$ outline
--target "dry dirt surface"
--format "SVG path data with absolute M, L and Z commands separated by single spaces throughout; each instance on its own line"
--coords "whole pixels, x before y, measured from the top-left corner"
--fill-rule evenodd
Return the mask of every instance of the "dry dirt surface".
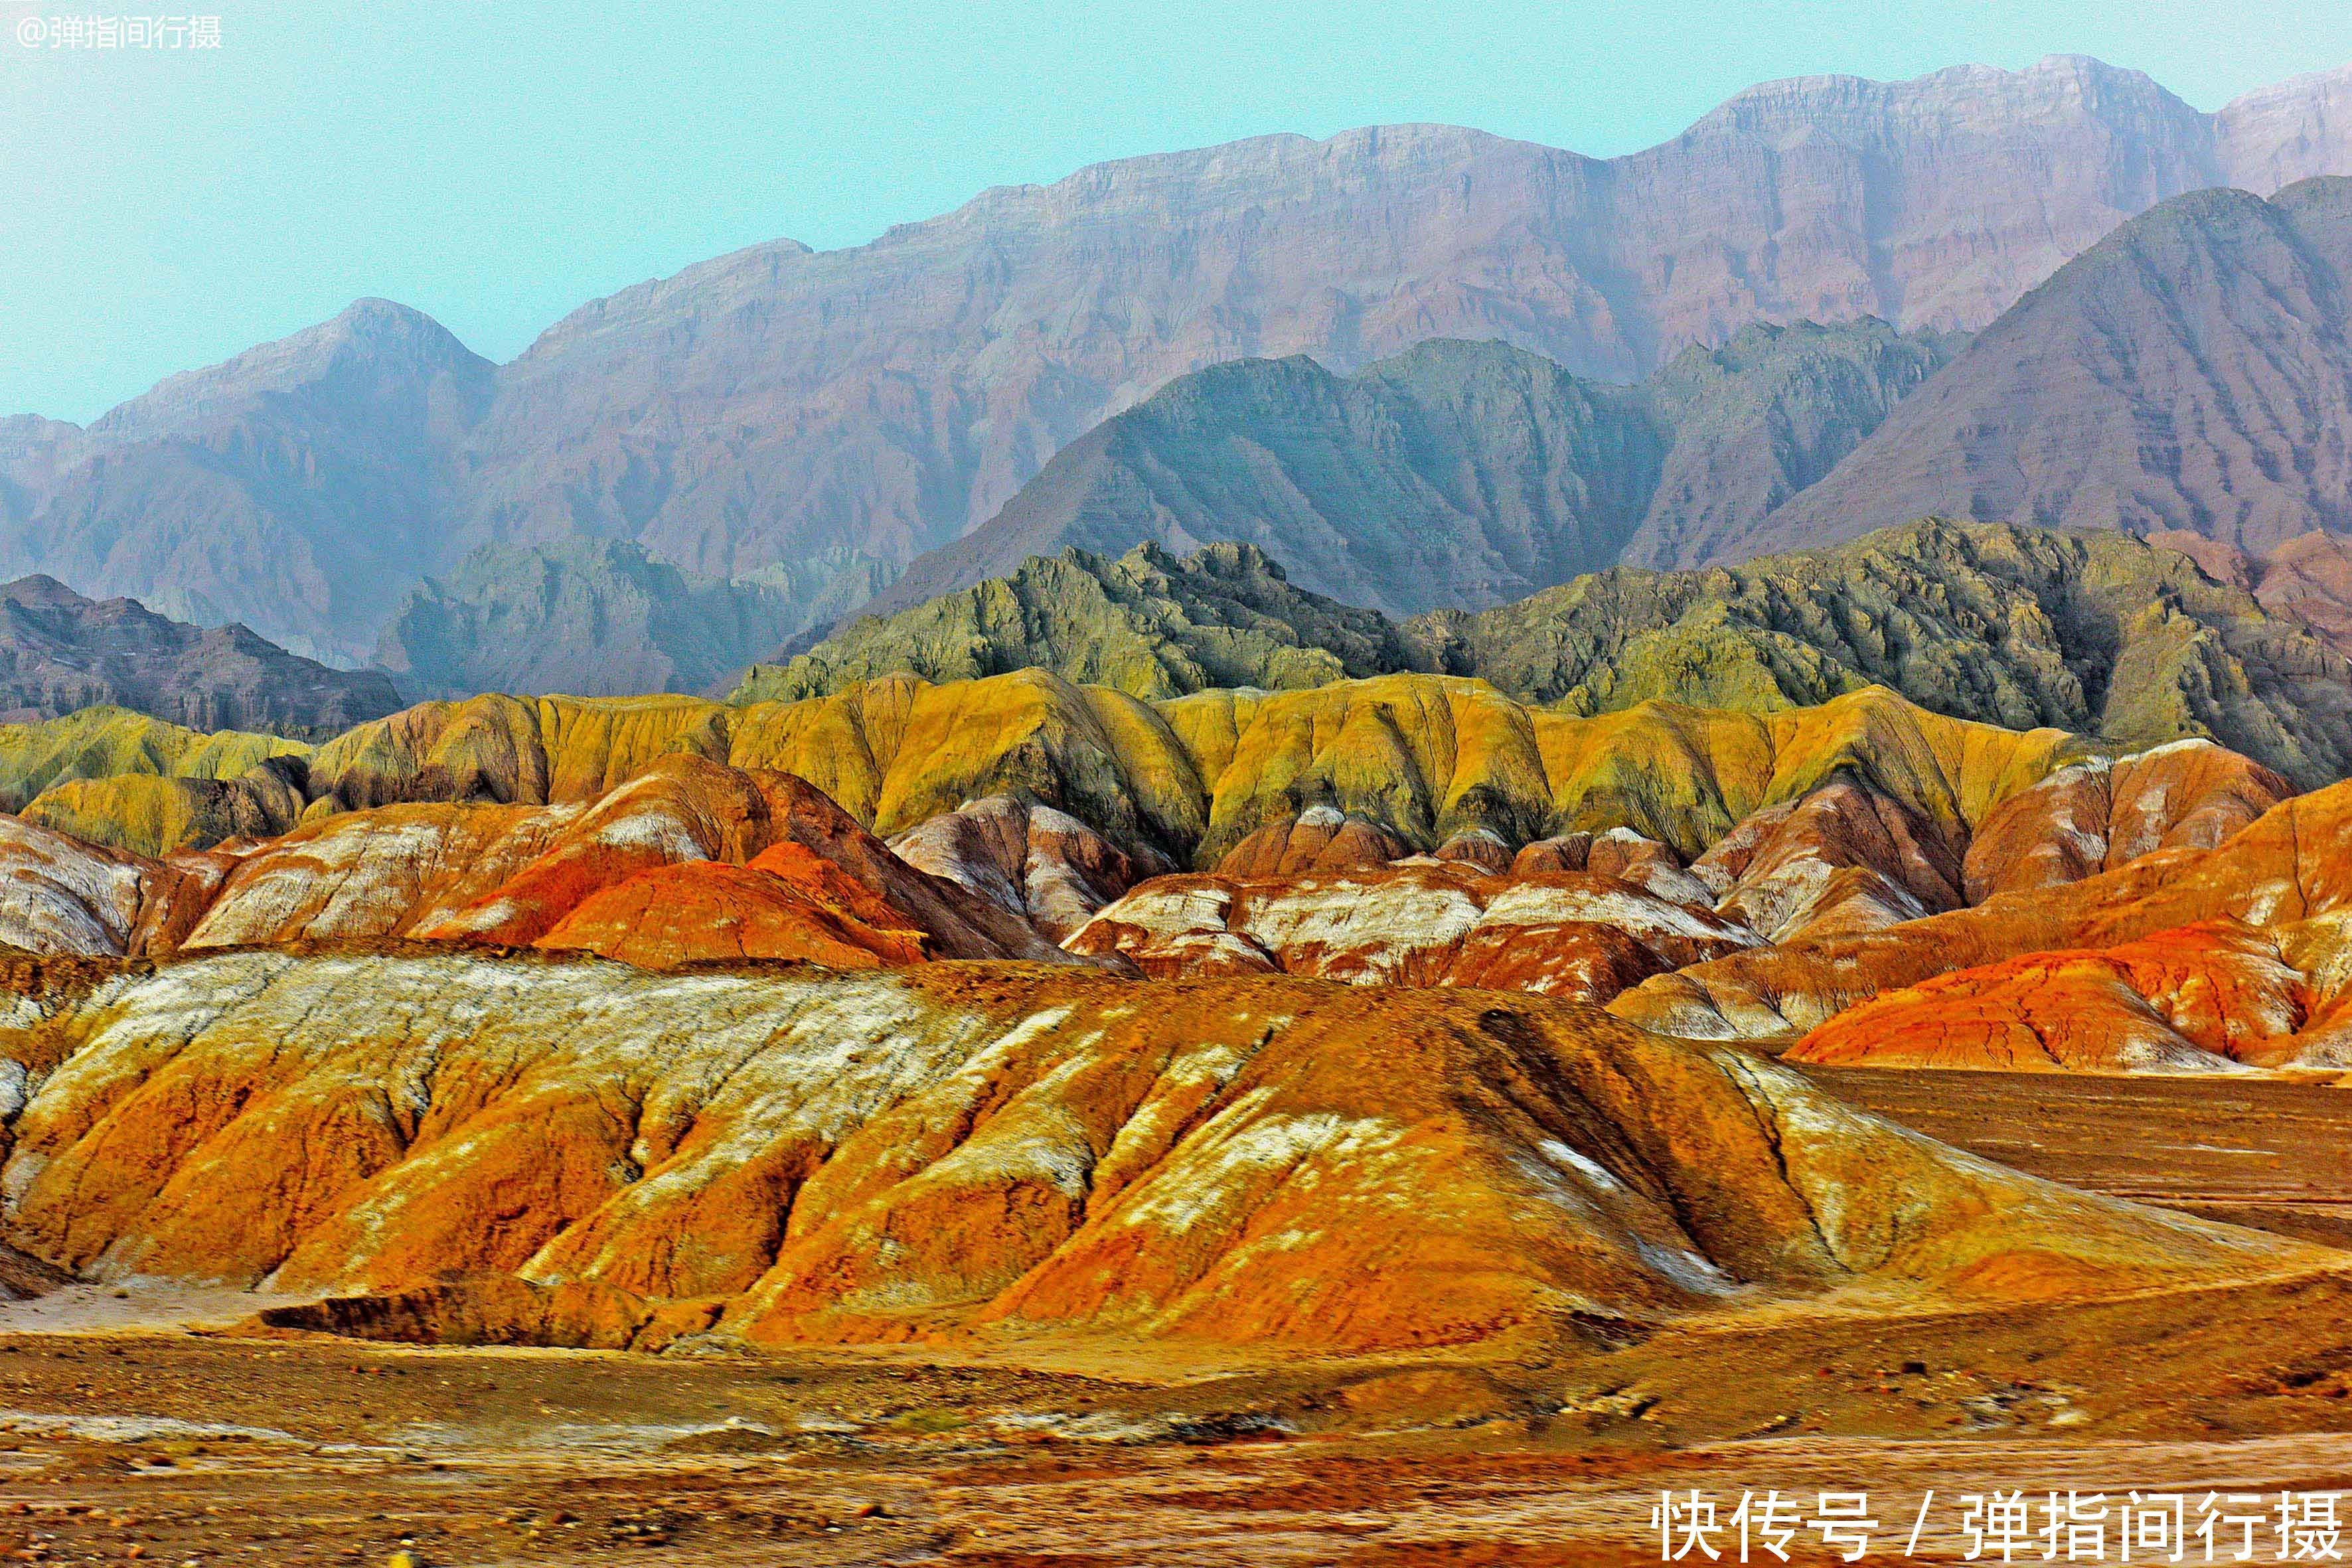
M 2074 1186 L 2342 1248 L 2352 1248 L 2352 1113 L 2344 1089 L 2323 1083 L 2225 1078 L 1931 1072 L 1810 1067 L 1802 1069 L 1812 1081 L 1855 1105 L 2014 1168 Z
M 1872 1556 L 1894 1558 L 1929 1488 L 1938 1496 L 1914 1561 L 1960 1561 L 1958 1496 L 1984 1489 L 2316 1490 L 2352 1486 L 2352 1281 L 2325 1275 L 2105 1302 L 1883 1319 L 1795 1310 L 1673 1329 L 1618 1348 L 1530 1346 L 1503 1357 L 1328 1361 L 1255 1369 L 1187 1364 L 1181 1352 L 1087 1376 L 900 1351 L 654 1357 L 624 1352 L 390 1347 L 326 1338 L 159 1329 L 0 1335 L 0 1551 L 20 1561 L 191 1563 L 489 1564 L 624 1560 L 688 1563 L 1533 1563 L 1589 1565 L 1657 1560 L 1648 1514 L 1660 1489 L 1701 1489 L 1731 1507 L 1744 1489 L 1869 1490 L 1889 1532 Z

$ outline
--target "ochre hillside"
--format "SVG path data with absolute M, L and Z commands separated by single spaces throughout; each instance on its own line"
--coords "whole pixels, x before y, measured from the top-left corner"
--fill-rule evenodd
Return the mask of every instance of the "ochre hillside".
M 1379 993 L 1288 978 L 1159 984 L 1013 967 L 954 965 L 873 976 L 772 969 L 667 977 L 598 960 L 280 952 L 236 952 L 112 974 L 86 963 L 19 963 L 0 1048 L 26 1086 L 5 1147 L 15 1245 L 96 1279 L 147 1276 L 409 1296 L 277 1313 L 280 1321 L 416 1334 L 445 1310 L 490 1336 L 653 1346 L 688 1333 L 774 1343 L 1024 1331 L 1351 1352 L 1471 1342 L 1517 1331 L 1554 1339 L 1621 1338 L 1661 1319 L 1828 1295 L 1873 1310 L 2097 1295 L 2319 1266 L 2332 1254 L 2084 1194 L 1962 1157 L 1847 1108 L 1790 1072 L 1740 1053 L 1658 1039 L 1586 1007 L 1487 994 Z
M 940 687 L 906 678 L 866 683 L 833 696 L 737 708 L 681 698 L 602 700 L 489 697 L 417 708 L 346 733 L 311 758 L 312 811 L 420 799 L 562 802 L 592 798 L 675 752 L 804 776 L 873 830 L 888 836 L 989 794 L 1015 793 L 1063 809 L 1128 847 L 1184 864 L 1210 864 L 1254 829 L 1321 805 L 1385 826 L 1409 845 L 1428 849 L 1464 827 L 1486 826 L 1515 845 L 1560 830 L 1630 826 L 1695 855 L 1750 811 L 1799 795 L 1839 770 L 1851 770 L 1942 822 L 1972 826 L 2006 798 L 2084 750 L 2077 739 L 2048 729 L 2018 733 L 1939 717 L 1874 688 L 1811 709 L 1753 715 L 1654 703 L 1589 719 L 1548 712 L 1510 700 L 1479 680 L 1400 674 L 1292 692 L 1215 690 L 1154 703 L 1031 670 Z

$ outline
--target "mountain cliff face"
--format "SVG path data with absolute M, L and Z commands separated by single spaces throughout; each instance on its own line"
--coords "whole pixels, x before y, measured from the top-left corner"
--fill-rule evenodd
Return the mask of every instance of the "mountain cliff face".
M 94 602 L 44 576 L 0 584 L 0 721 L 45 720 L 90 707 L 118 706 L 199 730 L 257 730 L 317 740 L 396 710 L 401 700 L 391 682 L 379 674 L 344 672 L 289 654 L 240 626 L 205 629 L 166 619 L 131 599 Z
M 1023 558 L 1074 546 L 1112 554 L 1146 541 L 1181 551 L 1215 539 L 1243 539 L 1283 562 L 1305 588 L 1396 614 L 1497 604 L 1630 556 L 1672 555 L 1748 532 L 1873 431 L 1898 399 L 1934 372 L 1951 346 L 1868 321 L 1839 326 L 1748 327 L 1717 351 L 1689 350 L 1654 382 L 1629 388 L 1581 381 L 1551 363 L 1499 342 L 1431 342 L 1345 378 L 1307 359 L 1238 362 L 1189 375 L 1068 446 L 986 526 L 919 559 L 871 608 L 884 614 L 1015 569 Z
M 990 519 L 1066 443 L 1180 375 L 1233 358 L 1307 354 L 1344 374 L 1435 336 L 1503 340 L 1583 375 L 1631 380 L 1756 321 L 1885 319 L 1902 330 L 1975 329 L 2126 218 L 2183 191 L 2242 180 L 2264 195 L 2290 177 L 2350 171 L 2343 72 L 2282 85 L 2205 117 L 2137 74 L 2063 58 L 2013 74 L 1967 67 L 1895 85 L 1825 77 L 1756 88 L 1658 148 L 1608 162 L 1442 126 L 1360 130 L 1319 143 L 1287 135 L 1100 165 L 1048 186 L 1003 189 L 856 248 L 823 254 L 777 241 L 588 304 L 496 372 L 415 314 L 380 303 L 154 391 L 82 433 L 26 426 L 0 437 L 0 570 L 46 571 L 95 593 L 131 593 L 173 616 L 241 620 L 299 650 L 359 659 L 405 590 L 484 543 L 621 536 L 686 570 L 721 578 L 845 550 L 900 564 Z M 1635 559 L 1668 563 L 1728 549 L 1706 520 L 1659 533 Z
M 659 553 L 709 572 L 796 554 L 819 538 L 903 560 L 990 517 L 1058 447 L 1178 374 L 1225 359 L 1308 353 L 1345 373 L 1431 337 L 1502 338 L 1585 375 L 1630 380 L 1752 321 L 1885 319 L 1906 330 L 1979 327 L 2124 219 L 2177 194 L 2298 160 L 2350 174 L 2342 119 L 2295 106 L 2333 101 L 2335 77 L 2303 83 L 2254 113 L 2202 117 L 2145 77 L 2080 58 L 2055 58 L 2017 74 L 1969 67 L 1892 85 L 1829 77 L 1771 84 L 1738 96 L 1669 143 L 1609 162 L 1440 126 L 1382 127 L 1315 142 L 1286 136 L 1102 165 L 1049 186 L 993 190 L 944 218 L 897 228 L 867 247 L 819 255 L 788 244 L 758 247 L 597 302 L 560 324 L 514 366 L 495 422 L 488 510 L 516 527 L 566 526 L 584 496 L 605 528 L 627 521 Z M 722 521 L 729 487 L 745 475 L 763 504 L 743 522 Z
M 2001 318 L 1827 478 L 1746 536 L 1758 548 L 1822 542 L 1922 513 L 2198 533 L 2261 552 L 2315 530 L 2352 530 L 2352 179 L 2301 182 L 2267 202 L 2242 191 L 2216 190 L 2179 198 L 2130 224 L 2069 265 Z

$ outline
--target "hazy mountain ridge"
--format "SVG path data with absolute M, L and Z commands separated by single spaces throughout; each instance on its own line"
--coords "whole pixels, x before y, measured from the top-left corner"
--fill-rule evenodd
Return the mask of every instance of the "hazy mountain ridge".
M 47 437 L 78 454 L 0 540 L 0 563 L 17 571 L 40 570 L 89 592 L 137 597 L 162 613 L 214 625 L 238 620 L 300 652 L 357 662 L 366 633 L 442 551 L 444 528 L 457 502 L 456 444 L 489 402 L 495 371 L 426 316 L 383 300 L 362 300 L 327 323 L 205 370 L 175 376 L 97 421 L 77 438 Z
M 1066 447 L 987 526 L 920 559 L 869 609 L 884 614 L 1018 568 L 1020 561 L 1071 545 L 1113 555 L 1146 541 L 1184 552 L 1213 539 L 1242 539 L 1282 561 L 1302 587 L 1395 614 L 1502 603 L 1632 556 L 1675 555 L 1687 541 L 1740 535 L 1854 446 L 1946 357 L 1948 339 L 1905 337 L 1880 321 L 1748 327 L 1715 351 L 1689 350 L 1655 380 L 1630 387 L 1584 382 L 1553 363 L 1496 342 L 1433 341 L 1345 378 L 1304 357 L 1219 365 L 1183 378 Z
M 93 601 L 47 577 L 32 576 L 0 584 L 0 718 L 11 722 L 58 717 L 76 710 L 110 706 L 125 708 L 202 731 L 259 731 L 316 741 L 396 710 L 402 702 L 391 681 L 373 672 L 345 672 L 291 655 L 241 626 L 201 628 L 168 619 L 131 600 Z
M 775 567 L 754 578 L 718 581 L 689 577 L 630 542 L 578 539 L 523 548 L 491 544 L 474 551 L 453 571 L 412 589 L 379 637 L 373 662 L 396 678 L 410 700 L 467 696 L 487 690 L 604 696 L 662 691 L 696 692 L 730 679 L 746 664 L 820 616 L 844 611 L 868 597 L 888 579 L 880 563 L 851 558 L 819 562 L 795 573 Z
M 404 591 L 483 543 L 627 537 L 683 569 L 719 578 L 847 550 L 901 563 L 991 516 L 1066 442 L 1181 374 L 1233 358 L 1308 353 L 1344 373 L 1433 337 L 1500 338 L 1584 374 L 1630 378 L 1755 320 L 1885 318 L 1903 329 L 1976 327 L 2130 215 L 2186 189 L 2352 169 L 2344 71 L 2284 83 L 2206 117 L 2137 73 L 2057 58 L 2013 74 L 1967 67 L 1898 84 L 1826 77 L 1751 89 L 1661 146 L 1608 162 L 1445 127 L 1354 131 L 1321 142 L 1282 136 L 1095 166 L 1049 186 L 1005 188 L 856 248 L 822 254 L 780 240 L 585 305 L 511 364 L 493 370 L 414 314 L 379 304 L 163 387 L 37 455 L 0 438 L 0 570 L 44 570 L 98 593 L 131 593 L 176 614 L 241 619 L 294 647 L 358 659 Z M 341 342 L 327 362 L 375 370 L 320 374 L 320 340 Z
M 2352 530 L 2352 179 L 2303 181 L 2267 202 L 2242 191 L 2212 190 L 2179 198 L 2128 224 L 2027 296 L 1829 476 L 1748 536 L 1755 549 L 1821 543 L 1920 513 L 2200 533 L 2259 552 L 2311 531 Z

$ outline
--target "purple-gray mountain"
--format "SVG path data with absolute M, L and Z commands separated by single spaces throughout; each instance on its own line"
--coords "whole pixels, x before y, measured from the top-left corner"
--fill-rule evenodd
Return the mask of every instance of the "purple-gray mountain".
M 30 418 L 0 422 L 0 571 L 44 570 L 89 592 L 134 594 L 175 616 L 242 620 L 302 651 L 357 659 L 422 574 L 446 573 L 476 546 L 616 536 L 707 579 L 826 558 L 870 578 L 985 522 L 1066 443 L 1182 374 L 1227 359 L 1305 353 L 1344 374 L 1432 338 L 1503 339 L 1585 377 L 1630 381 L 1756 321 L 1884 319 L 1903 331 L 1979 328 L 2121 221 L 2183 191 L 2234 184 L 2265 195 L 2306 174 L 2352 172 L 2352 68 L 2264 89 L 2206 116 L 2138 74 L 2059 58 L 2017 74 L 1969 67 L 1896 85 L 1822 77 L 1753 89 L 1664 145 L 1607 162 L 1448 127 L 1384 127 L 1316 142 L 1287 136 L 1099 165 L 1050 186 L 1002 189 L 857 248 L 822 254 L 778 241 L 586 305 L 507 366 L 491 367 L 415 312 L 379 302 L 211 370 L 172 379 L 82 432 Z M 1721 555 L 1741 542 L 1709 524 L 1688 548 Z
M 168 619 L 129 599 L 91 601 L 47 577 L 33 576 L 0 584 L 0 723 L 37 721 L 101 705 L 121 707 L 203 731 L 246 730 L 319 741 L 399 709 L 402 700 L 392 681 L 380 672 L 339 670 L 289 654 L 240 625 L 203 628 Z

